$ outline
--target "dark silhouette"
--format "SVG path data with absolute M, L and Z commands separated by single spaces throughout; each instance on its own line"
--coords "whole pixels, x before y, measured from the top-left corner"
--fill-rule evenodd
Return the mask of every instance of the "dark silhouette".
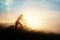
M 14 40 L 17 39 L 17 40 L 20 39 L 20 40 L 60 40 L 60 34 L 56 34 L 56 33 L 46 33 L 41 31 L 41 32 L 28 31 L 27 32 L 23 30 L 17 29 L 17 30 L 11 27 L 15 27 L 15 25 L 12 24 L 12 25 L 8 26 L 8 28 L 1 28 L 1 27 L 4 27 L 4 24 L 0 24 L 0 39 L 3 40 L 3 39 L 8 39 L 8 40 L 11 39 L 11 40 Z M 6 23 L 5 23 L 6 24 Z
M 17 19 L 15 23 L 15 28 L 16 30 L 19 24 L 21 28 L 22 27 L 22 23 L 21 22 L 23 18 L 23 17 L 22 13 Z
M 20 15 L 17 19 L 15 23 L 15 29 L 26 30 L 27 32 L 28 29 L 26 23 L 28 22 L 23 18 L 23 14 L 20 14 Z M 29 30 L 30 30 L 30 29 L 29 28 Z

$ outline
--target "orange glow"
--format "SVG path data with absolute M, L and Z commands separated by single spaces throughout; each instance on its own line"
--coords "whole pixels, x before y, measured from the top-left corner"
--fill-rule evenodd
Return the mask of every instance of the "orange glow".
M 40 27 L 42 23 L 38 16 L 35 15 L 34 17 L 32 14 L 24 14 L 23 18 L 25 19 L 27 27 L 33 30 L 34 30 L 38 29 L 39 25 Z

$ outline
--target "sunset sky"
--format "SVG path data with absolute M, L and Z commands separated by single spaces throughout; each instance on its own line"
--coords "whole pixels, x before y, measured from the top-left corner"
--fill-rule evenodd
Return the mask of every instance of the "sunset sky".
M 52 32 L 55 32 L 55 33 L 60 33 L 60 0 L 0 0 L 0 22 L 2 23 L 3 22 L 4 23 L 4 22 L 15 22 L 15 21 L 17 18 L 22 13 L 23 14 L 25 19 L 27 19 L 29 21 L 29 23 L 27 23 L 29 27 L 29 25 L 32 25 L 33 26 L 35 25 L 35 26 L 38 26 L 38 27 L 33 27 L 32 29 L 36 29 L 36 30 L 42 30 L 42 29 L 47 30 Z M 33 23 L 30 22 L 33 22 Z M 37 24 L 36 24 L 37 23 Z M 32 24 L 33 24 L 33 25 Z M 42 27 L 41 26 L 42 26 Z M 30 27 L 31 28 L 31 27 Z

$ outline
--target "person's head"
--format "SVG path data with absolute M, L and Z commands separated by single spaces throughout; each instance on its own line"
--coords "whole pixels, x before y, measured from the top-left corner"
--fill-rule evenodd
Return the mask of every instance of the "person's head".
M 22 13 L 21 15 L 20 13 L 20 17 L 23 17 Z
M 23 17 L 23 15 L 21 13 L 19 17 L 18 18 L 18 19 L 22 19 Z

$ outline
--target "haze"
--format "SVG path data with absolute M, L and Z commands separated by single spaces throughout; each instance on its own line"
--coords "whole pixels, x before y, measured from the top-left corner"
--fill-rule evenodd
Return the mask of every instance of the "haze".
M 4 0 L 0 0 L 0 22 L 2 23 L 6 22 L 10 22 L 14 23 L 19 15 L 22 13 L 24 17 L 27 21 L 27 23 L 28 21 L 27 26 L 33 30 L 37 31 L 41 31 L 42 30 L 46 32 L 49 32 L 60 33 L 60 8 L 59 3 L 60 5 L 60 0 L 8 0 L 10 1 Z

